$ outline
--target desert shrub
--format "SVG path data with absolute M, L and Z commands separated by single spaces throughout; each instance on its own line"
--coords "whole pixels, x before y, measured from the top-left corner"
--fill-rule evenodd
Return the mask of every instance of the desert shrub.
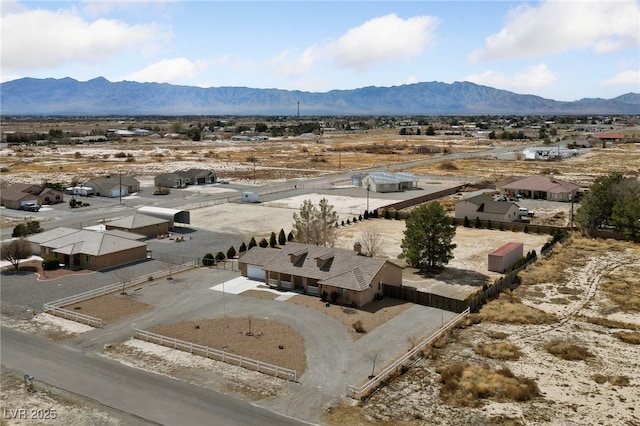
M 384 214 L 384 219 L 391 219 L 391 215 L 388 209 L 385 209 Z
M 563 342 L 558 340 L 554 340 L 545 346 L 545 350 L 551 354 L 559 358 L 566 360 L 572 361 L 583 360 L 594 355 L 584 348 L 580 346 L 569 343 Z
M 475 352 L 482 356 L 494 359 L 505 360 L 515 360 L 519 359 L 522 354 L 519 347 L 505 342 L 496 343 L 480 344 L 474 348 Z
M 494 339 L 501 339 L 499 340 L 505 339 L 509 335 L 506 333 L 492 330 L 487 332 L 487 336 Z
M 121 151 L 115 154 L 114 155 L 115 158 L 126 158 L 127 156 L 127 154 L 125 152 Z
M 498 226 L 498 230 L 503 231 L 504 231 L 505 227 L 504 229 L 504 225 L 501 221 Z
M 225 255 L 222 251 L 218 251 L 215 257 L 216 261 L 221 262 L 225 260 Z
M 488 220 L 487 223 L 486 229 L 490 229 L 489 230 L 493 229 L 493 225 L 491 220 Z
M 614 375 L 616 376 L 610 376 L 609 375 L 608 380 L 612 385 L 616 386 L 620 386 L 625 387 L 623 386 L 628 386 L 630 382 L 629 378 L 625 376 L 620 376 Z
M 636 345 L 640 345 L 640 333 L 619 331 L 612 334 L 620 340 L 626 343 Z
M 607 382 L 607 376 L 600 374 L 595 374 L 591 377 L 596 383 L 601 384 L 603 384 Z
M 205 266 L 213 266 L 215 263 L 215 259 L 213 254 L 212 253 L 208 253 L 203 256 L 202 263 Z
M 359 320 L 355 322 L 352 324 L 354 330 L 358 333 L 365 333 L 366 331 L 364 328 L 364 327 L 361 320 Z
M 539 395 L 539 390 L 535 382 L 530 379 L 517 377 L 507 368 L 498 369 L 494 370 L 487 366 L 453 364 L 455 365 L 438 369 L 440 375 L 439 382 L 443 384 L 440 396 L 452 403 L 460 405 L 477 405 L 480 399 L 492 398 L 501 401 L 525 401 Z
M 439 169 L 444 170 L 458 170 L 458 168 L 452 161 L 448 160 L 441 162 L 438 167 Z
M 60 264 L 59 259 L 53 256 L 47 256 L 49 257 L 44 258 L 42 262 L 42 266 L 44 270 L 55 270 L 60 268 Z

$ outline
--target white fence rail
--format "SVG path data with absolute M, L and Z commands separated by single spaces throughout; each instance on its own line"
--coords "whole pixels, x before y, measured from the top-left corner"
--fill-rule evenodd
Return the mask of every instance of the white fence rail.
M 253 370 L 280 378 L 292 381 L 297 381 L 297 371 L 273 365 L 235 354 L 188 342 L 153 333 L 144 330 L 134 329 L 134 338 L 154 343 L 180 350 L 230 364 Z
M 404 355 L 392 363 L 365 384 L 359 387 L 351 385 L 347 385 L 347 396 L 358 400 L 368 395 L 378 387 L 394 373 L 396 372 L 398 367 L 403 364 L 408 360 L 413 360 L 417 361 L 419 359 L 418 355 L 423 349 L 456 325 L 463 318 L 470 313 L 470 309 L 468 308 L 458 315 Z
M 95 327 L 103 328 L 104 324 L 102 319 L 79 313 L 63 308 L 65 306 L 91 299 L 123 289 L 123 283 L 115 283 L 110 285 L 105 286 L 67 297 L 59 299 L 43 304 L 43 311 L 51 314 Z M 197 266 L 196 261 L 176 266 L 171 269 L 171 272 L 167 271 L 146 274 L 135 278 L 124 284 L 124 289 L 133 286 L 149 281 L 149 277 L 156 278 L 161 278 L 169 275 L 187 270 Z
M 89 325 L 90 326 L 98 328 L 102 328 L 104 324 L 102 319 L 83 314 L 78 313 L 70 310 L 51 305 L 45 303 L 43 309 L 44 312 L 60 317 Z

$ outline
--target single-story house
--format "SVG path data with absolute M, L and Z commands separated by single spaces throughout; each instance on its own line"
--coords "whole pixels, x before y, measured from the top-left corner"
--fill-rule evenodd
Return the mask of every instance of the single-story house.
M 39 205 L 47 205 L 60 203 L 64 201 L 64 197 L 62 192 L 55 189 L 32 184 L 16 183 L 2 189 L 0 193 L 0 203 L 7 208 L 14 209 L 21 209 L 22 205 L 26 203 L 33 203 Z
M 154 177 L 154 184 L 156 187 L 169 188 L 181 188 L 186 186 L 186 182 L 183 179 L 183 177 L 176 173 L 164 173 Z
M 108 176 L 92 179 L 84 183 L 83 186 L 92 188 L 94 195 L 114 198 L 116 197 L 123 196 L 140 191 L 140 182 L 133 177 L 116 175 L 117 176 Z
M 352 180 L 354 178 L 359 179 L 358 186 L 369 189 L 375 192 L 397 192 L 409 189 L 417 189 L 418 179 L 414 174 L 407 172 L 398 172 L 372 171 L 359 176 L 357 175 L 352 176 Z
M 377 294 L 382 293 L 383 284 L 397 286 L 402 286 L 402 267 L 387 260 L 363 256 L 357 248 L 350 250 L 296 243 L 288 243 L 281 248 L 261 247 L 254 247 L 239 258 L 239 267 L 243 276 L 264 282 L 273 287 L 300 290 L 308 294 L 321 295 L 328 300 L 343 304 L 361 306 L 371 302 Z
M 160 234 L 168 234 L 170 221 L 166 219 L 142 214 L 136 213 L 136 214 L 107 222 L 105 224 L 106 230 L 120 230 L 143 235 L 147 237 L 154 237 Z
M 542 199 L 552 201 L 570 201 L 575 195 L 581 187 L 579 185 L 559 179 L 553 176 L 543 176 L 533 176 L 521 178 L 512 178 L 495 185 L 502 195 L 513 196 L 519 194 L 526 198 L 537 199 Z
M 98 270 L 139 261 L 147 258 L 147 243 L 139 241 L 140 235 L 127 233 L 120 231 L 113 231 L 99 232 L 88 230 L 65 228 L 57 228 L 52 230 L 28 236 L 26 240 L 36 247 L 41 257 L 55 256 L 65 267 Z
M 160 174 L 154 178 L 154 184 L 156 187 L 177 188 L 181 188 L 187 185 L 198 185 L 215 183 L 217 178 L 213 171 L 204 169 L 193 168 L 192 169 L 176 171 L 176 172 Z
M 455 205 L 455 219 L 463 219 L 466 217 L 470 220 L 474 220 L 478 218 L 481 220 L 490 220 L 493 222 L 511 222 L 518 219 L 519 206 L 513 202 L 505 201 L 495 201 L 491 196 L 484 194 L 480 194 L 457 202 Z

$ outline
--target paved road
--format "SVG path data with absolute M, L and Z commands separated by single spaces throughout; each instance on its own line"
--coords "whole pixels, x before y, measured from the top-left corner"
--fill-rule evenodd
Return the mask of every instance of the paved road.
M 177 380 L 134 368 L 33 336 L 2 327 L 2 346 L 1 351 L 2 363 L 5 367 L 33 375 L 36 383 L 40 381 L 94 399 L 102 404 L 160 424 L 185 426 L 190 425 L 301 425 L 300 421 L 282 416 L 243 401 Z

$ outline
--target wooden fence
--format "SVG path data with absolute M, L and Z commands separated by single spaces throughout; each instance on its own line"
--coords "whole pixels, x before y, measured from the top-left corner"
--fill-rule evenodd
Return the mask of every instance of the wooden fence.
M 297 381 L 297 372 L 294 370 L 273 365 L 235 354 L 188 342 L 138 329 L 135 329 L 134 338 L 145 341 L 180 350 L 230 364 L 288 380 L 293 381 Z
M 463 312 L 468 307 L 468 303 L 463 300 L 455 299 L 440 295 L 421 291 L 413 287 L 407 286 L 396 286 L 383 284 L 383 294 L 388 297 L 404 300 L 413 303 L 445 310 L 452 312 L 459 313 Z
M 401 201 L 378 208 L 378 213 L 380 217 L 384 217 L 385 210 L 391 212 L 393 218 L 396 211 L 399 211 L 415 205 L 421 204 L 425 202 L 430 201 L 449 195 L 456 193 L 466 185 L 466 182 L 465 184 L 439 191 L 427 194 L 417 197 Z M 400 218 L 405 219 L 408 215 L 408 213 L 403 212 Z
M 462 312 L 427 338 L 401 357 L 393 362 L 366 383 L 359 387 L 351 385 L 347 385 L 347 396 L 360 400 L 365 398 L 370 395 L 376 389 L 398 372 L 399 368 L 408 361 L 410 361 L 411 366 L 421 359 L 423 349 L 445 333 L 453 328 L 470 312 L 468 308 Z

